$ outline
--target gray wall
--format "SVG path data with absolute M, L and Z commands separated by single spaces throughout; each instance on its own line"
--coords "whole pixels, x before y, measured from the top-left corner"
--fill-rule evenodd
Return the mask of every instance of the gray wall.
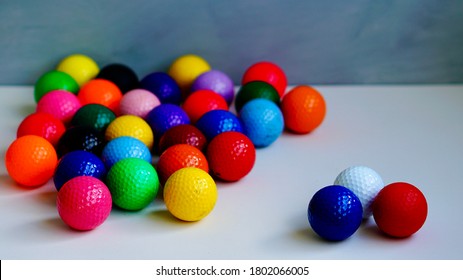
M 55 67 L 61 58 L 72 53 L 84 53 L 95 59 L 100 66 L 115 62 L 125 63 L 133 68 L 141 77 L 153 71 L 165 71 L 174 58 L 185 53 L 196 53 L 207 59 L 213 67 L 227 73 L 238 83 L 244 70 L 251 64 L 260 60 L 271 60 L 283 67 L 291 84 L 438 83 L 463 83 L 463 0 L 369 0 L 304 1 L 300 0 L 239 1 L 135 0 L 72 1 L 32 0 L 0 0 L 0 84 L 32 84 L 43 72 Z

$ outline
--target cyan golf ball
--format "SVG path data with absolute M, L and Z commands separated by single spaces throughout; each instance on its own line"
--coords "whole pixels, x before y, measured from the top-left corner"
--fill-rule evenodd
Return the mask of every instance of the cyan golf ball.
M 362 205 L 363 209 L 363 219 L 369 218 L 372 214 L 372 203 L 378 193 L 384 186 L 383 180 L 377 172 L 370 168 L 365 166 L 351 166 L 340 173 L 335 180 L 333 184 L 343 186 L 351 190 L 359 199 Z

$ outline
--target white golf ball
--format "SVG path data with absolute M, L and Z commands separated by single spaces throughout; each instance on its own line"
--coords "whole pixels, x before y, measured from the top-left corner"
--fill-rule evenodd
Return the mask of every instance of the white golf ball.
M 362 166 L 351 166 L 340 173 L 335 180 L 334 184 L 343 186 L 349 189 L 357 195 L 362 205 L 363 209 L 363 219 L 369 218 L 372 214 L 372 208 L 371 210 L 372 203 L 378 193 L 384 186 L 383 180 L 377 172 L 372 169 L 368 167 Z

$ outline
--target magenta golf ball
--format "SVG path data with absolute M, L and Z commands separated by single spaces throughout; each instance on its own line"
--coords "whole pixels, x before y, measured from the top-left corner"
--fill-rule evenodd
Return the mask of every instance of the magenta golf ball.
M 72 119 L 74 115 L 81 106 L 81 103 L 75 94 L 64 90 L 54 90 L 45 94 L 39 101 L 37 105 L 36 111 L 39 112 L 48 113 L 61 120 L 64 124 L 68 124 Z
M 79 176 L 70 180 L 63 185 L 57 195 L 57 210 L 62 220 L 69 226 L 74 229 L 84 231 L 93 229 L 101 225 L 106 220 L 110 213 L 112 208 L 112 198 L 109 189 L 103 182 L 96 178 L 88 176 Z

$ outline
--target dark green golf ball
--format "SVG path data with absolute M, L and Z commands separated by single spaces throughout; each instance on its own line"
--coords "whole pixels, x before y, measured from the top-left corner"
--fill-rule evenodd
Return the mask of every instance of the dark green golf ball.
M 254 81 L 244 84 L 240 89 L 237 94 L 235 101 L 235 107 L 237 112 L 239 113 L 242 107 L 248 102 L 254 99 L 258 98 L 262 98 L 267 99 L 273 102 L 279 107 L 280 101 L 280 97 L 278 93 L 275 88 L 271 85 L 265 82 L 259 81 Z
M 109 124 L 117 117 L 112 110 L 105 106 L 100 104 L 88 104 L 83 106 L 76 112 L 71 121 L 71 126 L 89 126 L 94 128 L 99 131 L 104 132 Z

